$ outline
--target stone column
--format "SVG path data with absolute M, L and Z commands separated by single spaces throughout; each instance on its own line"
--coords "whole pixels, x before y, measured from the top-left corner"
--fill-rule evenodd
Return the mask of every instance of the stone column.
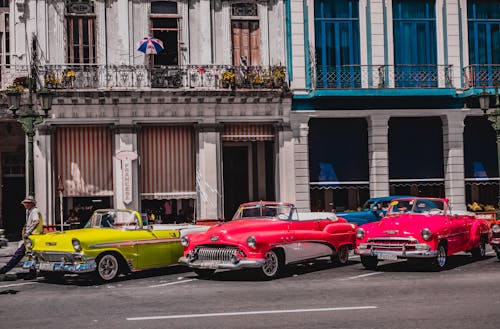
M 60 211 L 56 207 L 55 199 L 57 192 L 54 186 L 54 175 L 55 165 L 53 164 L 52 141 L 52 136 L 53 130 L 50 126 L 42 125 L 37 127 L 37 135 L 35 136 L 34 147 L 34 165 L 35 187 L 35 193 L 37 202 L 37 206 L 41 212 L 44 220 L 44 225 L 49 225 L 60 224 L 60 216 L 56 215 L 56 211 Z
M 465 189 L 464 151 L 463 140 L 465 114 L 461 113 L 450 113 L 442 117 L 443 127 L 443 141 L 445 188 L 445 195 L 450 201 L 453 210 L 466 210 Z
M 277 166 L 276 183 L 276 197 L 277 201 L 296 203 L 296 196 L 295 187 L 298 182 L 308 185 L 308 177 L 301 177 L 296 180 L 295 173 L 295 161 L 307 159 L 307 152 L 302 152 L 294 154 L 294 141 L 292 129 L 289 124 L 280 124 L 275 127 L 277 130 L 277 153 L 276 151 L 277 158 L 275 162 Z
M 219 187 L 222 186 L 221 178 L 221 152 L 220 133 L 217 124 L 201 124 L 195 126 L 197 132 L 196 139 L 196 187 L 197 195 L 196 218 L 210 218 L 214 219 L 222 216 L 222 189 Z
M 116 208 L 129 209 L 140 209 L 140 203 L 138 178 L 139 174 L 138 165 L 139 161 L 137 152 L 138 138 L 137 128 L 133 126 L 117 126 L 114 130 L 115 135 L 114 138 L 113 176 L 114 182 L 114 205 Z
M 211 1 L 205 0 L 199 0 L 201 1 L 190 2 L 193 7 L 189 10 L 190 30 L 190 43 L 191 50 L 190 52 L 192 64 L 212 64 L 212 46 Z
M 375 114 L 368 117 L 368 142 L 369 164 L 370 197 L 380 197 L 389 195 L 389 168 L 388 145 L 388 126 L 389 116 L 380 114 L 380 115 Z
M 294 139 L 294 155 L 295 173 L 290 177 L 286 177 L 289 179 L 295 178 L 295 204 L 299 211 L 304 212 L 310 211 L 310 205 L 309 166 L 308 143 L 309 126 L 307 122 L 300 123 L 298 127 L 293 130 Z

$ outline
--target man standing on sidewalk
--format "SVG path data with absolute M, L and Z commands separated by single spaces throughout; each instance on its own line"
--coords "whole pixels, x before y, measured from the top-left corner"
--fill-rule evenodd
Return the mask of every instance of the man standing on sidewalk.
M 33 196 L 29 195 L 20 203 L 26 208 L 26 222 L 23 228 L 23 240 L 27 239 L 30 235 L 35 234 L 41 234 L 43 231 L 43 220 L 41 214 L 36 206 L 36 201 Z M 5 274 L 13 268 L 22 260 L 25 255 L 26 250 L 23 242 L 15 252 L 11 259 L 7 263 L 7 264 L 0 268 L 0 275 Z M 0 276 L 0 280 L 2 279 Z

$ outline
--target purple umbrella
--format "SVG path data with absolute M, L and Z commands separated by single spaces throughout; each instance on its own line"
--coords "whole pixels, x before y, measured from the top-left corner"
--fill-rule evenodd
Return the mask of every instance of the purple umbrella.
M 165 49 L 164 48 L 162 41 L 156 38 L 152 37 L 146 37 L 139 41 L 137 50 L 138 50 L 146 54 L 157 54 Z

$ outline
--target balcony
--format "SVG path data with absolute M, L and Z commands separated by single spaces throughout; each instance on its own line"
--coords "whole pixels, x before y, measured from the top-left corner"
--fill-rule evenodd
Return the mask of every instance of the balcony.
M 452 65 L 344 65 L 342 66 L 319 66 L 312 70 L 311 74 L 311 78 L 313 89 L 334 89 L 397 88 L 453 88 L 452 77 Z
M 464 67 L 463 71 L 464 77 L 464 86 L 466 89 L 471 88 L 493 88 L 495 85 L 495 81 L 500 81 L 500 64 L 475 64 Z
M 288 80 L 285 67 L 281 66 L 258 67 L 254 66 L 250 67 L 219 65 L 152 66 L 145 66 L 82 64 L 67 64 L 63 65 L 45 65 L 37 67 L 38 83 L 42 86 L 58 90 L 129 90 L 158 88 L 163 89 L 188 90 L 229 90 L 233 89 L 268 90 L 288 90 Z M 3 69 L 2 88 L 13 84 L 23 84 L 23 81 L 27 81 L 28 71 L 28 66 L 11 66 Z

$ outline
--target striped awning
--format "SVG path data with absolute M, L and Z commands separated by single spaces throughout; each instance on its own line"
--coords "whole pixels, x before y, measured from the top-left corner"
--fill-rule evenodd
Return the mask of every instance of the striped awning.
M 222 136 L 222 141 L 274 141 L 274 135 L 273 126 L 270 124 L 224 124 L 224 130 Z
M 193 127 L 189 126 L 146 126 L 141 129 L 140 148 L 141 146 L 141 197 L 144 199 L 191 199 L 196 197 L 195 180 L 195 166 L 194 133 Z
M 112 167 L 113 147 L 113 137 L 111 129 L 105 126 L 77 126 L 73 127 L 58 127 L 56 131 L 55 142 L 55 146 L 57 169 L 57 176 L 61 177 L 64 189 L 64 195 L 73 197 L 88 196 L 109 196 L 113 195 L 113 171 Z

